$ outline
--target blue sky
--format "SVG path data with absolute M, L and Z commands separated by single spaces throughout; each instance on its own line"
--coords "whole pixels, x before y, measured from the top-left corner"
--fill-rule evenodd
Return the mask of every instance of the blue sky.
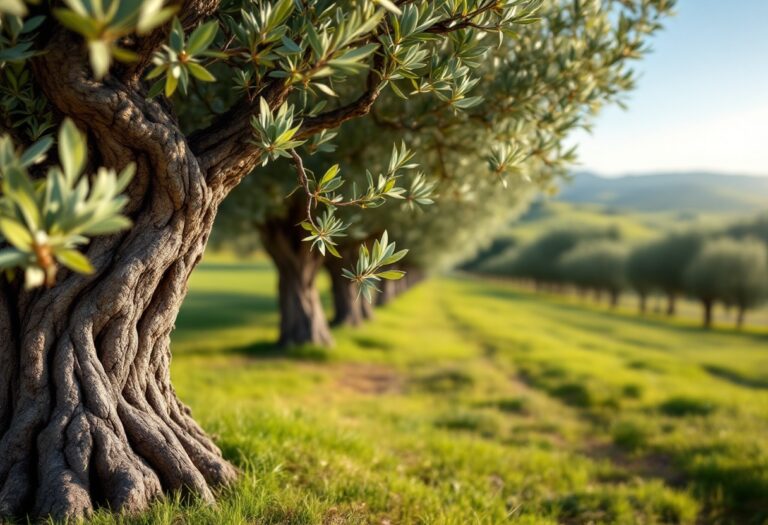
M 606 108 L 597 120 L 592 134 L 580 133 L 574 138 L 579 145 L 581 167 L 606 175 L 660 171 L 706 170 L 738 174 L 768 175 L 768 0 L 678 0 L 677 15 L 666 23 L 665 30 L 652 41 L 653 52 L 634 67 L 641 74 L 637 89 L 628 96 L 629 109 Z

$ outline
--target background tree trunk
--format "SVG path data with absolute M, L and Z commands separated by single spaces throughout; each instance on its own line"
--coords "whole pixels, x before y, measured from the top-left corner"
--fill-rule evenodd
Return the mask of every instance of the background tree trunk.
M 342 269 L 347 268 L 352 268 L 356 262 L 359 244 L 352 244 L 340 247 L 339 252 L 342 257 L 340 258 L 330 256 L 325 258 L 325 264 L 330 276 L 334 307 L 334 317 L 331 323 L 332 326 L 359 326 L 365 321 L 373 318 L 373 307 L 364 297 L 358 295 L 357 287 L 351 280 L 343 276 Z
M 88 277 L 61 271 L 55 288 L 23 292 L 16 282 L 4 286 L 0 300 L 0 517 L 30 513 L 59 519 L 82 516 L 99 506 L 126 512 L 140 511 L 165 491 L 183 491 L 212 501 L 214 486 L 234 480 L 236 473 L 177 397 L 170 381 L 170 334 L 187 288 L 188 277 L 202 256 L 218 206 L 231 186 L 209 184 L 211 172 L 204 172 L 173 119 L 160 104 L 147 101 L 141 93 L 112 77 L 106 83 L 93 82 L 80 42 L 58 34 L 35 64 L 36 78 L 53 105 L 88 131 L 93 162 L 118 168 L 135 161 L 138 172 L 127 191 L 134 227 L 126 233 L 94 239 L 87 253 L 97 271 Z
M 617 290 L 611 290 L 610 293 L 610 306 L 613 310 L 614 309 L 618 308 L 620 297 L 620 292 Z
M 673 292 L 668 292 L 667 297 L 667 301 L 666 316 L 676 316 L 676 294 Z
M 702 301 L 703 309 L 703 326 L 708 329 L 712 327 L 713 315 L 713 301 L 708 299 Z
M 639 311 L 641 315 L 645 315 L 647 312 L 647 293 L 643 292 L 639 292 L 638 295 L 639 307 Z
M 737 309 L 736 321 L 736 325 L 737 329 L 742 329 L 744 325 L 746 309 L 742 306 L 738 306 Z
M 403 279 L 405 282 L 405 290 L 410 289 L 417 285 L 426 279 L 427 275 L 423 269 L 418 267 L 410 266 L 406 266 L 404 270 L 406 271 L 406 275 Z
M 379 285 L 380 292 L 374 298 L 377 307 L 385 306 L 391 302 L 398 294 L 398 281 L 386 280 L 382 280 Z M 392 269 L 399 269 L 398 265 L 392 265 Z
M 278 343 L 282 346 L 301 344 L 313 344 L 323 346 L 332 346 L 333 341 L 316 285 L 316 280 L 324 259 L 318 251 L 311 249 L 311 243 L 302 241 L 307 232 L 298 225 L 302 218 L 301 211 L 305 209 L 301 199 L 293 199 L 294 202 L 286 218 L 269 221 L 260 228 L 261 238 L 265 249 L 272 259 L 278 272 L 278 284 L 280 319 L 280 331 Z

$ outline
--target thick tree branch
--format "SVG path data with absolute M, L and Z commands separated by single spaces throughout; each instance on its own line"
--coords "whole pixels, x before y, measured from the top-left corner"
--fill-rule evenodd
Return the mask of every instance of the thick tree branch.
M 305 119 L 301 128 L 297 134 L 297 139 L 305 139 L 323 130 L 328 129 L 335 128 L 352 119 L 364 116 L 369 113 L 373 105 L 380 93 L 380 88 L 378 86 L 368 89 L 359 97 L 354 101 L 346 105 L 324 113 L 315 117 Z
M 317 116 L 304 119 L 302 126 L 297 135 L 297 139 L 301 140 L 327 129 L 335 128 L 350 120 L 367 115 L 380 94 L 383 82 L 382 70 L 384 65 L 384 56 L 377 52 L 367 78 L 367 87 L 364 93 L 352 102 L 348 104 L 321 114 Z
M 209 184 L 221 184 L 227 187 L 233 187 L 256 166 L 263 152 L 252 142 L 253 132 L 250 119 L 258 113 L 258 102 L 245 96 L 226 112 L 218 117 L 210 126 L 193 134 L 189 139 L 192 150 L 197 156 Z M 273 109 L 279 107 L 285 100 L 290 92 L 290 86 L 285 85 L 283 81 L 276 80 L 269 83 L 260 94 Z

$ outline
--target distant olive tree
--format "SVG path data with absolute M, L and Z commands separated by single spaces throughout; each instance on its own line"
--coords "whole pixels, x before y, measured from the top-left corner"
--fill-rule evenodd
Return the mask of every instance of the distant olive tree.
M 768 213 L 764 213 L 749 220 L 740 221 L 732 225 L 726 229 L 726 234 L 733 237 L 740 238 L 754 238 L 759 239 L 768 245 Z
M 621 293 L 627 287 L 626 264 L 629 251 L 626 246 L 618 242 L 607 240 L 581 243 L 563 255 L 559 262 L 561 274 L 566 281 L 584 289 L 590 289 L 600 292 L 607 292 L 610 298 L 610 305 L 614 308 L 618 306 Z
M 763 243 L 756 240 L 737 240 L 724 238 L 708 241 L 693 260 L 684 275 L 688 293 L 700 300 L 703 306 L 703 325 L 709 328 L 712 324 L 713 305 L 718 301 L 737 308 L 737 326 L 742 327 L 746 310 L 756 306 L 767 299 L 768 291 L 768 251 Z
M 645 314 L 647 310 L 647 300 L 649 295 L 656 290 L 659 285 L 659 275 L 663 263 L 659 260 L 659 256 L 653 242 L 633 247 L 627 259 L 626 268 L 627 280 L 638 296 L 639 310 L 641 314 Z
M 644 256 L 654 261 L 653 271 L 645 275 L 646 284 L 663 292 L 667 297 L 667 315 L 672 316 L 676 313 L 677 298 L 686 291 L 685 273 L 690 263 L 699 251 L 706 237 L 704 232 L 693 230 L 688 231 L 674 232 L 650 243 L 643 248 Z
M 581 243 L 603 239 L 616 239 L 616 230 L 581 227 L 560 227 L 544 233 L 520 248 L 506 270 L 510 275 L 533 280 L 537 288 L 549 284 L 561 285 L 567 281 L 560 263 L 562 257 Z

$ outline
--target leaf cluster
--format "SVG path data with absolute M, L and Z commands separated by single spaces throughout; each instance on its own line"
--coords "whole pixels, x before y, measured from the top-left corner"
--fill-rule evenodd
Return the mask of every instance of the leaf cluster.
M 58 263 L 78 273 L 93 273 L 93 268 L 89 260 L 78 249 L 88 243 L 88 237 L 117 232 L 130 226 L 130 221 L 122 215 L 127 199 L 121 195 L 133 176 L 135 166 L 129 165 L 118 174 L 113 169 L 99 168 L 93 179 L 84 176 L 87 150 L 85 139 L 72 122 L 66 119 L 58 134 L 58 153 L 62 165 L 49 167 L 44 178 L 36 181 L 30 174 L 29 168 L 43 161 L 53 142 L 50 137 L 43 138 L 24 151 L 17 151 L 8 135 L 0 137 L 0 174 L 2 190 L 0 197 L 0 239 L 10 246 L 0 249 L 0 270 L 24 268 L 26 287 L 54 284 Z

